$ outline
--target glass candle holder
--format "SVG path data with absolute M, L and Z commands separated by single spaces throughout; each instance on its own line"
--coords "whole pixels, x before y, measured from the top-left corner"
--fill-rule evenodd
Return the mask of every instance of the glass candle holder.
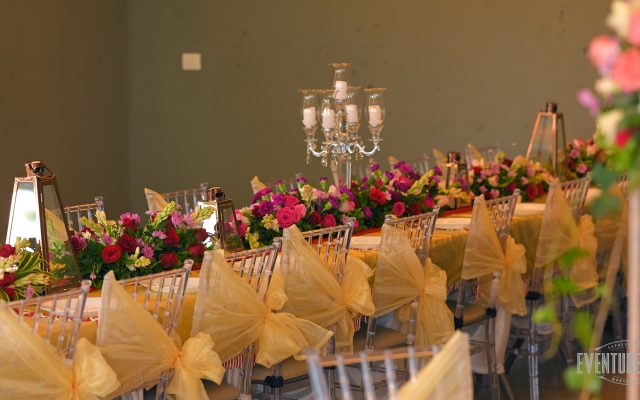
M 357 137 L 360 125 L 361 115 L 361 109 L 359 100 L 359 96 L 361 88 L 358 86 L 350 86 L 348 90 L 345 108 L 346 114 L 347 123 L 347 127 L 349 132 L 352 137 Z
M 367 98 L 366 116 L 373 139 L 379 139 L 381 131 L 383 127 L 385 116 L 385 108 L 383 94 L 386 88 L 369 88 L 364 90 L 366 94 Z
M 333 78 L 334 97 L 336 102 L 341 104 L 347 99 L 348 95 L 348 81 L 349 83 L 348 74 L 349 68 L 351 64 L 347 63 L 333 63 L 329 65 L 331 65 L 334 71 Z
M 313 138 L 318 122 L 318 113 L 317 94 L 317 90 L 309 89 L 303 89 L 299 91 L 302 98 L 301 112 L 303 128 L 308 138 Z
M 327 90 L 320 90 L 319 93 L 321 99 L 320 118 L 321 126 L 327 140 L 331 140 L 336 126 L 336 106 L 334 96 L 334 89 L 329 89 Z

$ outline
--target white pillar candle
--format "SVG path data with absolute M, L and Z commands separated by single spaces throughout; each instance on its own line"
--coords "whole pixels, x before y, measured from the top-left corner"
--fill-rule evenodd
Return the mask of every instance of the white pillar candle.
M 313 128 L 316 124 L 316 108 L 314 107 L 303 108 L 303 122 L 302 120 L 303 125 L 307 128 Z
M 382 116 L 381 109 L 379 105 L 373 105 L 368 107 L 369 115 L 369 124 L 373 126 L 381 125 L 382 123 Z
M 348 85 L 346 81 L 337 80 L 335 83 L 335 99 L 338 100 L 345 100 L 347 97 L 347 87 Z
M 353 104 L 347 104 L 346 106 L 347 122 L 350 123 L 358 123 L 359 121 L 357 105 Z
M 325 129 L 331 129 L 335 127 L 335 110 L 328 108 L 326 108 L 322 110 L 322 127 Z

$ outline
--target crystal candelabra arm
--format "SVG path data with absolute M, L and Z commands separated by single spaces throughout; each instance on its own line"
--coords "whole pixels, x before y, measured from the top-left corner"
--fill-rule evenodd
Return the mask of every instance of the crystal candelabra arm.
M 315 142 L 318 141 L 315 139 L 306 139 L 307 146 L 307 150 L 308 154 L 312 154 L 315 157 L 326 157 L 328 154 L 328 150 L 324 144 L 320 146 L 320 151 L 315 150 L 317 147 Z
M 357 153 L 361 154 L 367 157 L 373 156 L 377 152 L 381 150 L 379 144 L 383 139 L 370 139 L 373 143 L 373 148 L 368 151 L 365 148 L 365 146 L 357 142 L 354 142 L 349 145 L 349 153 L 353 154 L 357 148 Z

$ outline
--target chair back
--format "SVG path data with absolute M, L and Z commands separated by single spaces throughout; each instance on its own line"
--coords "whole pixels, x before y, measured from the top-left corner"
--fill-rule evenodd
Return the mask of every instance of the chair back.
M 41 337 L 55 348 L 57 353 L 68 360 L 72 360 L 75 347 L 83 318 L 87 295 L 92 283 L 88 280 L 83 280 L 79 288 L 75 288 L 67 291 L 10 302 L 0 302 L 0 306 L 14 311 L 19 322 L 27 320 L 27 318 L 33 334 Z
M 186 213 L 196 208 L 199 201 L 207 201 L 208 197 L 208 191 L 209 187 L 208 183 L 205 182 L 200 184 L 199 188 L 190 189 L 163 193 L 162 195 L 167 202 L 175 202 L 179 209 Z
M 618 184 L 622 193 L 626 198 L 628 195 L 628 189 L 629 181 L 628 174 L 623 174 L 620 178 Z
M 469 167 L 473 166 L 475 160 L 481 167 L 495 160 L 497 155 L 500 150 L 498 146 L 490 146 L 482 148 L 477 149 L 477 150 L 482 158 L 478 159 L 478 155 L 474 153 L 471 147 L 467 146 L 465 149 L 465 156 L 467 164 Z
M 573 212 L 574 217 L 577 221 L 583 213 L 586 196 L 591 183 L 591 176 L 589 175 L 583 178 L 560 183 L 560 186 L 564 194 L 566 200 Z
M 429 249 L 430 241 L 434 231 L 437 217 L 441 207 L 437 206 L 430 212 L 402 218 L 395 218 L 389 215 L 385 217 L 385 224 L 395 227 L 404 231 L 421 262 L 424 262 L 429 255 Z M 386 240 L 390 240 L 388 234 Z M 385 240 L 384 235 L 382 240 Z
M 264 300 L 268 289 L 276 262 L 278 254 L 282 246 L 282 238 L 275 238 L 272 245 L 244 251 L 225 254 L 225 259 L 244 281 L 254 288 L 259 297 Z
M 84 227 L 80 220 L 83 216 L 90 220 L 94 220 L 95 214 L 98 211 L 104 211 L 104 203 L 103 196 L 96 196 L 93 203 L 83 204 L 65 207 L 64 211 L 68 226 L 68 229 L 76 231 L 81 231 Z
M 517 203 L 520 198 L 520 192 L 517 188 L 512 195 L 502 197 L 486 201 L 487 207 L 501 244 L 504 250 L 510 231 L 511 223 Z
M 184 297 L 187 287 L 189 275 L 193 264 L 193 260 L 185 260 L 183 267 L 150 275 L 140 276 L 118 281 L 131 295 L 133 299 L 141 304 L 153 317 L 160 324 L 170 337 L 175 336 L 181 313 Z M 104 313 L 100 318 L 109 318 L 108 313 Z
M 422 175 L 429 171 L 430 163 L 429 164 L 430 157 L 425 153 L 423 153 L 420 158 L 405 161 L 407 164 L 411 165 L 413 169 L 417 174 Z M 390 167 L 393 167 L 393 164 L 390 159 Z
M 302 234 L 305 240 L 315 248 L 322 259 L 329 267 L 338 281 L 341 282 L 349 250 L 354 227 L 354 222 L 350 219 L 345 225 L 341 225 L 304 232 Z M 288 238 L 288 232 L 284 231 L 284 238 L 285 242 Z M 283 258 L 287 256 L 283 254 Z

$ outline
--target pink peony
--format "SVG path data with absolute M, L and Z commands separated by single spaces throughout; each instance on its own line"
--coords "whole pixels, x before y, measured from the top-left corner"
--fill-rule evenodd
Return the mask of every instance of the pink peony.
M 326 214 L 322 219 L 322 226 L 326 228 L 336 226 L 336 221 L 335 217 L 331 214 Z
M 617 84 L 626 92 L 630 92 L 640 90 L 640 49 L 630 48 L 620 55 L 614 65 L 612 71 L 612 78 L 616 84 Z
M 620 48 L 618 40 L 612 37 L 605 35 L 600 35 L 592 39 L 589 47 L 588 56 L 591 62 L 598 70 L 601 75 L 608 76 L 614 63 L 616 60 L 620 52 Z
M 405 204 L 399 201 L 395 203 L 394 203 L 392 207 L 392 210 L 393 214 L 399 217 L 403 215 L 406 209 L 406 208 Z
M 278 221 L 280 227 L 284 229 L 289 227 L 295 224 L 299 219 L 297 211 L 294 207 L 287 206 L 279 210 L 276 214 L 276 218 Z
M 636 11 L 631 14 L 627 35 L 627 38 L 630 43 L 636 46 L 640 46 L 640 11 Z

